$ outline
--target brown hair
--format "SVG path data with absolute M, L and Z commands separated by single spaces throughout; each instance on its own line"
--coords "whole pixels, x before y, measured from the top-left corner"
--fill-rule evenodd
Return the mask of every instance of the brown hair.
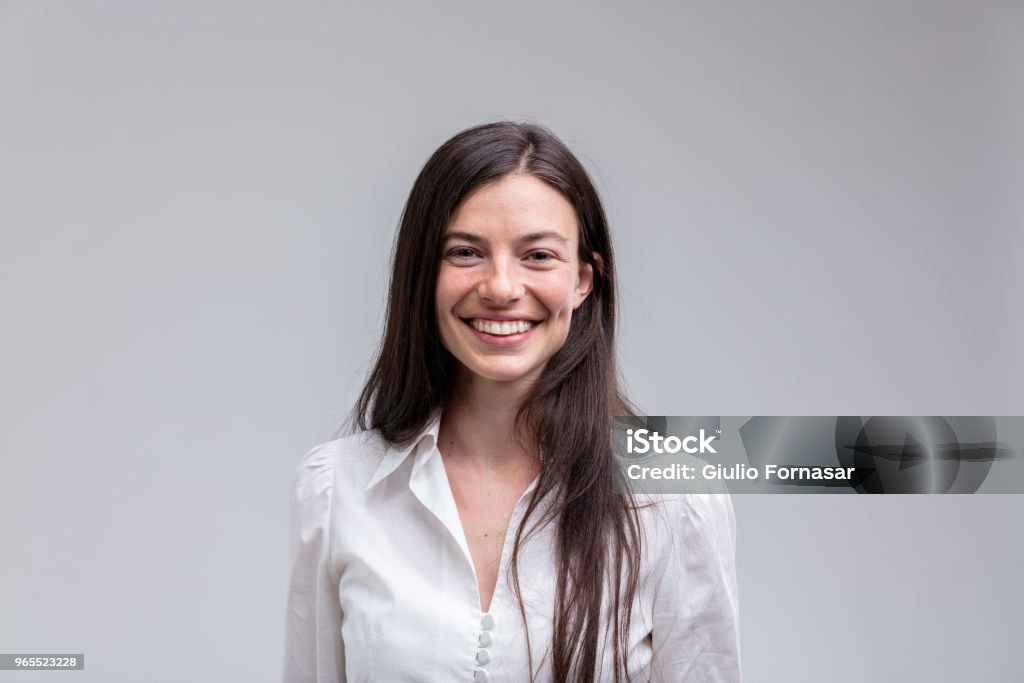
M 354 409 L 354 421 L 361 429 L 375 429 L 392 444 L 408 444 L 444 405 L 449 395 L 454 358 L 441 344 L 434 313 L 436 287 L 446 226 L 457 205 L 475 188 L 514 172 L 531 174 L 558 190 L 575 208 L 580 229 L 580 259 L 594 267 L 594 286 L 589 296 L 573 314 L 566 343 L 549 360 L 516 418 L 545 454 L 538 483 L 516 535 L 511 561 L 511 578 L 525 624 L 518 569 L 518 551 L 529 535 L 546 523 L 555 523 L 557 558 L 556 590 L 551 651 L 554 681 L 593 680 L 599 675 L 601 604 L 609 591 L 613 614 L 616 682 L 628 677 L 626 662 L 630 609 L 637 590 L 640 552 L 640 525 L 629 497 L 613 493 L 613 483 L 619 475 L 612 455 L 611 416 L 634 414 L 619 385 L 615 361 L 615 266 L 606 216 L 590 177 L 570 150 L 548 129 L 532 124 L 501 122 L 469 128 L 447 141 L 432 155 L 416 179 L 404 209 L 395 243 L 384 336 L 375 363 Z M 550 493 L 555 504 L 539 515 L 539 503 Z M 526 522 L 536 515 L 528 533 Z

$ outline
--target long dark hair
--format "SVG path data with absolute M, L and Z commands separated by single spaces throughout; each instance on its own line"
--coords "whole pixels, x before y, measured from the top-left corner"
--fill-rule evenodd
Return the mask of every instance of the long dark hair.
M 353 411 L 357 427 L 377 430 L 389 443 L 406 446 L 443 407 L 450 394 L 454 359 L 441 343 L 435 318 L 435 295 L 445 229 L 456 207 L 473 189 L 512 173 L 531 174 L 558 190 L 575 208 L 580 229 L 579 258 L 594 267 L 593 291 L 573 314 L 566 343 L 549 360 L 517 415 L 517 424 L 534 437 L 544 457 L 538 483 L 516 535 L 511 564 L 511 578 L 525 624 L 518 569 L 518 551 L 529 535 L 546 523 L 556 524 L 557 572 L 551 651 L 553 679 L 557 681 L 594 680 L 598 675 L 602 603 L 607 595 L 613 608 L 615 681 L 628 677 L 626 664 L 630 609 L 637 590 L 641 541 L 637 513 L 628 497 L 612 493 L 617 473 L 612 454 L 610 416 L 634 414 L 619 385 L 615 361 L 615 266 L 606 216 L 595 188 L 580 162 L 552 132 L 538 125 L 498 121 L 465 130 L 444 143 L 427 162 L 414 183 L 403 213 L 395 245 L 384 336 L 376 361 Z M 550 494 L 555 503 L 542 509 L 540 503 Z M 527 632 L 527 645 L 532 663 L 532 649 Z

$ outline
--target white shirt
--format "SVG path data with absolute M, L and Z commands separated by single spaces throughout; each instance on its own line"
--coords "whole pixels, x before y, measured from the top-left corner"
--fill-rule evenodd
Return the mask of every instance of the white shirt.
M 498 579 L 488 613 L 481 612 L 476 574 L 437 443 L 438 423 L 436 418 L 408 448 L 394 449 L 375 432 L 364 432 L 314 447 L 297 467 L 292 511 L 291 570 L 287 602 L 284 683 L 491 681 L 495 683 L 523 683 L 530 680 L 524 627 L 509 580 L 509 555 L 535 480 L 515 506 L 504 543 Z M 735 518 L 728 494 L 691 494 L 653 497 L 657 504 L 640 511 L 644 537 L 639 586 L 631 614 L 628 666 L 634 681 L 736 682 L 740 680 L 737 586 L 735 572 Z M 519 571 L 537 681 L 549 681 L 555 568 L 554 531 L 549 524 L 520 548 Z M 606 640 L 599 680 L 613 680 L 613 650 Z

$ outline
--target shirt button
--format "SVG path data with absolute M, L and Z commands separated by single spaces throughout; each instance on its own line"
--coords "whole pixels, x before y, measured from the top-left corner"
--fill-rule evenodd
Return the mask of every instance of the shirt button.
M 490 633 L 486 631 L 482 631 L 479 635 L 479 645 L 482 647 L 488 647 L 493 643 L 493 639 Z
M 488 672 L 484 669 L 477 668 L 474 672 L 474 681 L 477 683 L 485 683 L 489 680 L 489 676 Z
M 488 650 L 484 649 L 479 649 L 476 654 L 476 660 L 478 664 L 486 664 L 489 662 L 490 658 Z
M 485 630 L 491 630 L 494 626 L 494 619 L 492 615 L 488 613 L 484 613 L 481 618 L 481 627 Z

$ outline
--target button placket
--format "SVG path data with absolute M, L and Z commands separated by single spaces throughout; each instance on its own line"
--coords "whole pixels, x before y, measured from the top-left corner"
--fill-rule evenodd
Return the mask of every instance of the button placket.
M 478 649 L 476 653 L 476 662 L 478 666 L 474 671 L 474 676 L 473 680 L 477 683 L 490 681 L 490 673 L 482 666 L 492 661 L 492 656 L 489 648 L 494 642 L 493 630 L 495 625 L 495 618 L 489 613 L 482 613 L 480 619 L 480 631 L 478 637 Z M 517 503 L 510 520 L 505 536 L 500 563 L 501 570 L 495 592 L 492 598 L 492 605 L 499 599 L 504 584 L 500 579 L 504 574 L 512 547 L 515 534 L 524 512 L 524 502 L 530 492 L 536 487 L 536 479 L 522 495 Z
M 481 630 L 478 638 L 479 648 L 476 653 L 476 663 L 481 666 L 474 670 L 474 681 L 478 683 L 489 681 L 489 674 L 487 670 L 481 667 L 490 661 L 490 652 L 486 648 L 493 643 L 493 637 L 490 631 L 494 628 L 495 622 L 493 616 L 489 613 L 481 614 L 480 625 Z

